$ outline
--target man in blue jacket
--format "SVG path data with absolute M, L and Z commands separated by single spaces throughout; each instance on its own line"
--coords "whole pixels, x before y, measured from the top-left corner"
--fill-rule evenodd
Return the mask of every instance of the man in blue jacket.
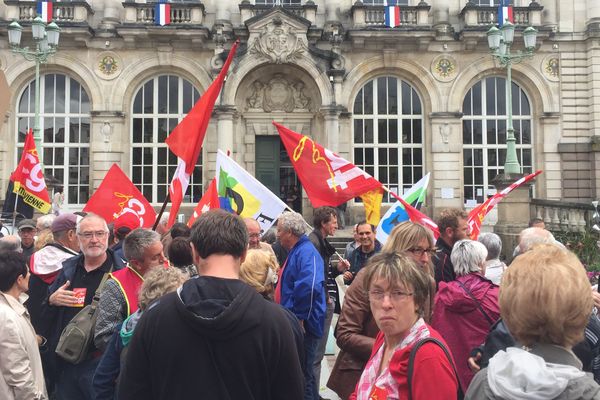
M 304 373 L 306 386 L 304 400 L 319 400 L 319 384 L 315 378 L 313 368 L 319 341 L 323 334 L 326 305 L 323 260 L 318 251 L 304 233 L 306 229 L 306 223 L 300 214 L 293 212 L 289 212 L 281 215 L 278 220 L 277 229 L 277 235 L 281 245 L 289 251 L 288 257 L 280 273 L 280 280 L 276 292 L 276 301 L 294 313 L 299 320 L 304 330 L 305 364 Z

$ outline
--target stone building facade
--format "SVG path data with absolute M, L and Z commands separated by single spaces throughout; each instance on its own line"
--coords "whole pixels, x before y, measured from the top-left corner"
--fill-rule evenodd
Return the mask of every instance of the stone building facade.
M 230 150 L 233 157 L 288 203 L 310 217 L 310 205 L 301 190 L 271 121 L 276 121 L 309 136 L 373 174 L 392 190 L 402 192 L 429 171 L 433 175 L 427 205 L 434 213 L 441 208 L 479 203 L 492 191 L 491 181 L 503 168 L 506 132 L 505 70 L 489 55 L 486 32 L 496 20 L 498 0 L 399 0 L 401 26 L 392 29 L 384 25 L 384 0 L 255 0 L 171 1 L 170 26 L 154 25 L 155 2 L 104 0 L 55 1 L 53 18 L 61 28 L 59 51 L 41 66 L 41 114 L 45 170 L 65 186 L 66 203 L 72 208 L 81 208 L 112 164 L 117 162 L 154 205 L 160 206 L 177 163 L 164 144 L 165 137 L 212 82 L 233 42 L 239 38 L 241 44 L 215 109 L 183 211 L 189 213 L 214 175 L 216 149 Z M 513 67 L 513 107 L 518 153 L 524 171 L 545 170 L 534 186 L 534 197 L 584 203 L 600 197 L 600 3 L 596 0 L 513 0 L 517 31 L 514 49 L 523 48 L 521 32 L 529 24 L 538 30 L 537 49 L 532 57 Z M 7 35 L 8 24 L 15 19 L 24 27 L 23 41 L 31 40 L 29 29 L 36 7 L 35 1 L 4 0 L 0 4 L 0 67 L 10 91 L 1 95 L 9 107 L 0 123 L 0 189 L 5 190 L 8 176 L 15 166 L 25 133 L 33 124 L 34 64 L 11 52 Z M 362 213 L 359 202 L 351 202 L 348 212 L 357 216 Z

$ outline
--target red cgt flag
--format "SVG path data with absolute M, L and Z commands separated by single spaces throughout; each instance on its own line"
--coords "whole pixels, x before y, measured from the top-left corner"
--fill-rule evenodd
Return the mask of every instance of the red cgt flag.
M 97 214 L 103 217 L 107 223 L 111 223 L 120 215 L 124 213 L 131 212 L 136 213 L 140 219 L 140 227 L 151 228 L 155 222 L 156 214 L 153 208 L 143 195 L 119 167 L 114 163 L 107 173 L 104 179 L 89 200 L 83 209 L 83 211 Z
M 16 169 L 11 175 L 10 179 L 14 184 L 13 192 L 22 197 L 24 202 L 44 213 L 48 213 L 51 207 L 51 203 L 43 175 L 42 168 L 35 145 L 32 130 L 30 129 L 26 136 L 22 156 L 20 161 Z
M 173 224 L 188 187 L 190 178 L 200 154 L 203 142 L 216 100 L 220 92 L 231 63 L 236 51 L 239 41 L 235 41 L 218 76 L 179 124 L 175 127 L 165 141 L 169 148 L 178 158 L 178 164 L 169 188 L 171 207 L 168 224 L 169 228 Z
M 313 207 L 330 206 L 336 206 L 367 192 L 380 188 L 382 184 L 374 178 L 353 164 L 315 142 L 308 137 L 295 132 L 277 123 L 273 122 L 278 131 L 296 172 L 311 202 Z
M 477 240 L 481 227 L 481 225 L 485 217 L 495 206 L 497 204 L 513 190 L 525 183 L 531 180 L 541 173 L 542 173 L 542 169 L 523 177 L 513 183 L 501 191 L 488 198 L 486 201 L 476 207 L 469 213 L 467 222 L 469 227 L 471 239 L 473 240 Z
M 188 227 L 191 227 L 197 218 L 204 213 L 212 209 L 220 208 L 217 187 L 216 178 L 213 178 L 208 188 L 199 202 L 195 208 L 193 213 L 188 222 Z

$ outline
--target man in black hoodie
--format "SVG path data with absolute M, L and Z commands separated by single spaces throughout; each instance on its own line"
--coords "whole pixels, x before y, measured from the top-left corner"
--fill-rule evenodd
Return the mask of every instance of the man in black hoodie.
M 191 238 L 194 261 L 200 276 L 185 283 L 177 292 L 166 295 L 145 312 L 135 330 L 120 381 L 119 400 L 184 399 L 302 399 L 304 391 L 302 372 L 291 326 L 282 309 L 277 305 L 266 300 L 252 288 L 239 280 L 240 265 L 244 261 L 248 243 L 248 234 L 242 218 L 219 210 L 213 210 L 202 215 L 192 227 Z

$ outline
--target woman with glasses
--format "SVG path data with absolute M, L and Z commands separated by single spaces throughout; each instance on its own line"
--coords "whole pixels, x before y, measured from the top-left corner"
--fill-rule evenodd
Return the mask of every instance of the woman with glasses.
M 450 258 L 454 268 L 456 280 L 448 282 L 440 282 L 433 310 L 432 326 L 441 333 L 446 340 L 456 361 L 462 390 L 466 391 L 474 375 L 467 363 L 471 349 L 477 346 L 483 342 L 491 328 L 499 317 L 498 294 L 498 286 L 493 283 L 485 277 L 485 263 L 487 255 L 487 249 L 482 243 L 471 240 L 460 240 L 454 244 Z
M 358 381 L 371 353 L 375 338 L 379 330 L 373 318 L 370 307 L 367 291 L 364 286 L 365 271 L 364 267 L 356 276 L 352 285 L 347 288 L 341 313 L 336 327 L 335 334 L 340 351 L 328 382 L 327 386 L 337 393 L 342 399 L 347 399 L 352 392 Z M 419 224 L 408 221 L 396 226 L 390 234 L 386 243 L 382 248 L 382 252 L 393 253 L 401 253 L 412 260 L 428 274 L 429 288 L 423 311 L 423 317 L 426 323 L 430 321 L 435 290 L 435 282 L 432 271 L 431 256 L 435 251 L 431 231 Z
M 459 386 L 451 356 L 440 334 L 426 324 L 423 318 L 424 309 L 430 286 L 428 275 L 409 258 L 401 254 L 393 252 L 376 255 L 370 260 L 364 279 L 372 315 L 381 332 L 376 337 L 371 356 L 367 363 L 353 394 L 349 398 L 358 400 L 379 399 L 456 399 Z M 433 339 L 438 342 L 428 341 Z

